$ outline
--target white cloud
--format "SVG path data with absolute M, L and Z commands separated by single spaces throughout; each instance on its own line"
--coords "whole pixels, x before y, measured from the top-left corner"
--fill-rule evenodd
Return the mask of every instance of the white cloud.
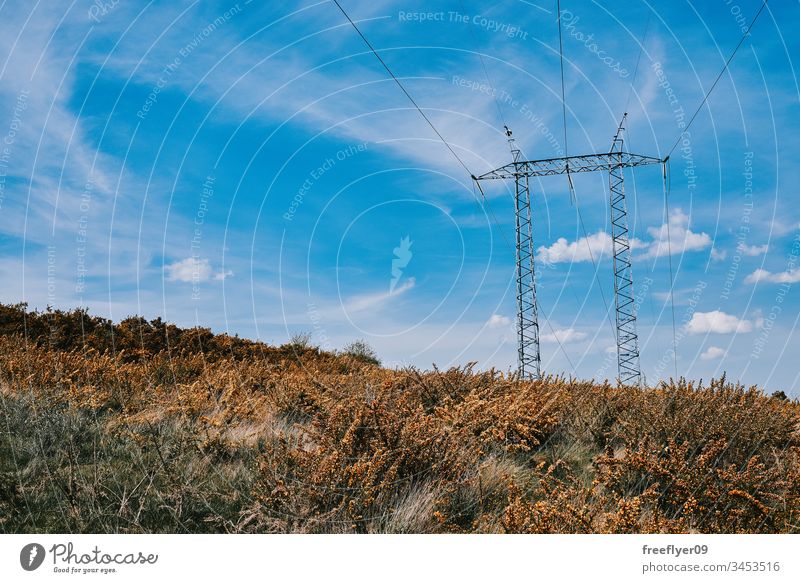
M 205 258 L 200 258 L 190 257 L 183 260 L 174 262 L 165 266 L 168 281 L 174 281 L 192 283 L 204 282 L 212 279 L 217 281 L 221 281 L 233 275 L 233 272 L 229 270 L 214 273 L 209 260 Z
M 568 242 L 566 238 L 561 237 L 549 247 L 542 246 L 537 249 L 537 260 L 548 264 L 589 261 L 593 258 L 597 261 L 603 256 L 611 252 L 612 244 L 611 236 L 607 232 L 600 231 L 587 237 L 581 238 L 574 242 Z
M 742 254 L 748 256 L 760 256 L 768 251 L 768 245 L 766 244 L 758 246 L 753 246 L 741 243 L 737 247 L 737 251 Z
M 742 333 L 750 332 L 753 328 L 752 322 L 737 317 L 723 312 L 719 310 L 715 310 L 710 312 L 695 312 L 692 317 L 691 321 L 687 324 L 687 331 L 691 334 L 715 333 L 719 334 Z
M 713 244 L 711 238 L 707 233 L 695 233 L 688 228 L 689 218 L 681 209 L 676 209 L 670 214 L 669 227 L 666 223 L 658 227 L 649 227 L 647 231 L 652 239 L 647 242 L 636 238 L 630 240 L 631 250 L 643 250 L 643 258 L 666 256 L 670 252 L 674 254 L 705 249 Z M 547 264 L 590 261 L 593 257 L 596 261 L 603 257 L 610 256 L 612 251 L 612 237 L 604 231 L 598 232 L 571 242 L 562 237 L 548 247 L 543 245 L 537 249 L 537 260 Z M 725 252 L 712 249 L 712 259 L 719 260 L 728 256 Z
M 167 274 L 167 279 L 170 281 L 191 282 L 196 281 L 207 281 L 211 276 L 212 270 L 208 259 L 198 259 L 191 257 L 165 266 Z
M 643 257 L 661 257 L 670 254 L 681 254 L 685 252 L 702 250 L 712 245 L 711 237 L 706 233 L 697 233 L 689 229 L 689 217 L 680 209 L 676 209 L 670 213 L 669 225 L 664 224 L 659 227 L 649 227 L 647 230 L 653 240 L 649 242 Z
M 720 250 L 715 247 L 712 247 L 710 254 L 712 261 L 724 261 L 727 257 L 727 250 Z
M 726 350 L 715 346 L 711 346 L 699 356 L 703 360 L 714 360 L 722 357 L 726 354 Z
M 488 320 L 487 325 L 490 328 L 505 328 L 511 325 L 512 321 L 509 317 L 497 314 L 493 314 Z
M 578 331 L 572 328 L 566 328 L 568 329 L 555 330 L 551 333 L 541 335 L 540 340 L 546 343 L 554 343 L 559 342 L 563 344 L 567 343 L 576 342 L 583 340 L 587 337 L 586 333 Z
M 749 284 L 762 282 L 777 283 L 787 283 L 791 284 L 800 282 L 800 268 L 795 268 L 787 271 L 774 273 L 763 269 L 758 269 L 745 278 L 745 283 L 749 283 Z

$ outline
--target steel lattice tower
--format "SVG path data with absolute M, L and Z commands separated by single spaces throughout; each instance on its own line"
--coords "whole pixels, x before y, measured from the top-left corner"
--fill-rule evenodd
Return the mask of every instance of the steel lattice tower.
M 529 175 L 523 172 L 515 175 L 516 262 L 517 305 L 518 371 L 522 379 L 540 378 L 541 372 L 539 334 L 534 261 L 534 246 L 532 212 L 529 182 Z M 513 147 L 512 143 L 513 162 L 518 163 L 521 157 L 521 152 Z
M 636 310 L 626 201 L 624 183 L 623 167 L 621 160 L 623 150 L 622 125 L 620 125 L 611 147 L 612 156 L 616 154 L 615 163 L 609 166 L 609 185 L 613 256 L 614 286 L 616 321 L 616 337 L 618 364 L 618 376 L 621 383 L 639 385 L 641 381 L 638 341 L 636 326 Z
M 616 323 L 616 337 L 619 381 L 626 384 L 639 384 L 641 380 L 631 254 L 624 183 L 624 168 L 664 163 L 662 159 L 625 152 L 622 136 L 624 116 L 608 153 L 527 161 L 522 159 L 520 151 L 514 147 L 511 132 L 507 131 L 512 148 L 513 162 L 479 176 L 471 176 L 476 181 L 495 179 L 506 180 L 514 179 L 515 185 L 516 251 L 518 370 L 521 379 L 539 378 L 541 374 L 539 332 L 535 275 L 532 207 L 529 178 L 588 172 L 606 171 L 609 175 Z

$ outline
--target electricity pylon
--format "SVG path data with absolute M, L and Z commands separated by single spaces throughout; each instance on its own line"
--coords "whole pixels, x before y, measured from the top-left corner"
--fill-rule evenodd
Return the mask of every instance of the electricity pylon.
M 625 152 L 622 135 L 624 115 L 609 152 L 605 153 L 527 161 L 523 160 L 519 149 L 515 147 L 510 131 L 506 128 L 511 146 L 513 162 L 479 176 L 471 176 L 476 182 L 490 179 L 515 180 L 516 254 L 518 370 L 521 379 L 541 378 L 541 363 L 535 277 L 532 208 L 529 184 L 530 178 L 589 172 L 604 171 L 609 173 L 616 325 L 616 339 L 618 362 L 618 377 L 621 383 L 640 385 L 641 379 L 631 254 L 624 184 L 624 169 L 641 166 L 664 163 L 662 159 Z

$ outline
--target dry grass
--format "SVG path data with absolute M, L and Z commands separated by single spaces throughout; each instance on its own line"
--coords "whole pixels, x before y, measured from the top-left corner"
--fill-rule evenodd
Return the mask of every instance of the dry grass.
M 469 367 L 445 371 L 387 370 L 354 355 L 325 353 L 299 345 L 270 347 L 201 330 L 183 330 L 133 318 L 115 326 L 80 313 L 29 314 L 20 306 L 0 308 L 0 531 L 9 532 L 800 532 L 800 405 L 719 380 L 704 388 L 683 382 L 645 390 L 552 378 L 526 383 L 497 372 L 475 372 Z

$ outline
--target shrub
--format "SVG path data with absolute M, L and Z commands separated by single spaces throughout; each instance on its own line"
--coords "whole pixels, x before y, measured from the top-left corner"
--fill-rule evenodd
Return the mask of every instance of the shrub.
M 185 330 L 160 322 L 131 317 L 116 325 L 79 312 L 25 313 L 24 306 L 0 307 L 0 531 L 5 532 L 663 532 L 800 532 L 800 404 L 719 379 L 706 386 L 680 381 L 645 390 L 549 377 L 531 383 L 493 370 L 476 372 L 472 365 L 445 370 L 386 370 L 363 358 L 363 346 L 350 354 L 332 354 L 306 345 L 272 347 L 196 328 Z
M 373 348 L 364 340 L 357 340 L 346 345 L 342 351 L 343 354 L 350 356 L 362 362 L 375 365 L 380 367 L 381 362 Z

